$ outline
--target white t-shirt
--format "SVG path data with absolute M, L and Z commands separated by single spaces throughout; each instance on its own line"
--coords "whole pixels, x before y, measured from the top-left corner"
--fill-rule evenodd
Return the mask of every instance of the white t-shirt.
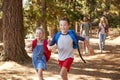
M 58 59 L 61 60 L 65 60 L 67 58 L 74 58 L 74 52 L 73 54 L 74 50 L 73 45 L 73 41 L 69 34 L 64 35 L 62 34 L 61 34 L 58 40 Z

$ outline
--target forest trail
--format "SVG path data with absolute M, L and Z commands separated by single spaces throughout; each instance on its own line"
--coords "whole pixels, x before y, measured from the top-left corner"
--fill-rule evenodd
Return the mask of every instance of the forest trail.
M 95 53 L 93 54 L 87 54 L 83 55 L 84 59 L 88 62 L 85 64 L 83 63 L 79 57 L 78 53 L 75 53 L 75 57 L 74 62 L 71 67 L 71 69 L 68 75 L 69 76 L 69 80 L 120 80 L 120 35 L 119 37 L 112 39 L 107 39 L 106 42 L 105 50 L 101 54 L 98 49 L 98 39 L 94 38 L 90 39 L 92 47 L 93 47 Z M 35 72 L 34 68 L 33 68 L 32 64 L 23 64 L 23 65 L 10 61 L 6 62 L 0 62 L 0 80 L 38 80 L 37 75 Z M 45 80 L 61 80 L 60 76 L 59 75 L 59 67 L 57 61 L 57 53 L 52 53 L 51 59 L 50 60 L 47 64 L 47 71 L 44 72 L 44 74 Z M 30 53 L 29 55 L 31 55 Z

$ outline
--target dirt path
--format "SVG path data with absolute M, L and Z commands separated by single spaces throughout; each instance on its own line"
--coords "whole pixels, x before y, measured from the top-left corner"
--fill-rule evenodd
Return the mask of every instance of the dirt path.
M 91 39 L 91 44 L 94 49 L 95 53 L 96 54 L 91 54 L 83 55 L 83 56 L 87 62 L 87 64 L 82 63 L 82 62 L 77 53 L 75 53 L 75 59 L 68 76 L 69 76 L 69 80 L 120 80 L 120 37 L 117 38 L 113 40 L 107 40 L 106 43 L 105 49 L 103 53 L 99 53 L 97 41 L 99 40 L 97 39 Z M 13 62 L 0 62 L 0 80 L 39 80 L 37 79 L 37 75 L 34 70 L 32 64 L 25 64 L 21 65 L 17 63 Z M 48 70 L 44 72 L 44 74 L 45 80 L 61 80 L 60 76 L 59 75 L 59 67 L 57 61 L 57 54 L 53 53 L 52 56 L 51 60 L 47 63 Z

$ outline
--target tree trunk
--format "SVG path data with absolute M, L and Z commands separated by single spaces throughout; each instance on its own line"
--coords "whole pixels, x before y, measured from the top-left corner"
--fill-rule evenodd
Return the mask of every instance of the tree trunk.
M 22 4 L 22 0 L 3 0 L 3 37 L 4 49 L 4 53 L 3 60 L 7 61 L 9 60 L 17 62 L 23 63 L 27 61 L 30 61 L 30 57 L 27 54 L 25 50 L 24 34 L 23 16 Z
M 46 14 L 46 0 L 42 0 L 42 26 L 45 31 L 46 35 L 45 33 L 45 38 L 47 38 L 48 34 L 47 27 Z
M 0 43 L 3 42 L 3 30 L 2 23 L 2 19 L 0 19 Z
M 46 13 L 46 0 L 37 0 L 37 4 L 40 6 L 42 6 L 41 10 L 42 16 L 40 20 L 39 18 L 36 25 L 37 27 L 40 26 L 41 23 L 42 27 L 45 31 L 45 37 L 46 39 L 48 35 L 47 26 Z

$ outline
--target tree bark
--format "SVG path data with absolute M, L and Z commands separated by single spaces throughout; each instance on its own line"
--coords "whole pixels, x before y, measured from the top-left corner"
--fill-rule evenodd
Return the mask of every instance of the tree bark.
M 3 42 L 3 30 L 2 23 L 2 19 L 0 19 L 0 43 Z
M 7 61 L 9 60 L 22 63 L 28 61 L 30 61 L 30 57 L 27 54 L 25 50 L 24 34 L 23 16 L 22 4 L 22 0 L 3 0 L 3 37 L 4 49 L 4 53 L 3 60 Z
M 46 0 L 42 0 L 42 26 L 45 31 L 46 35 L 45 33 L 45 38 L 47 38 L 48 34 L 47 27 L 46 14 Z

